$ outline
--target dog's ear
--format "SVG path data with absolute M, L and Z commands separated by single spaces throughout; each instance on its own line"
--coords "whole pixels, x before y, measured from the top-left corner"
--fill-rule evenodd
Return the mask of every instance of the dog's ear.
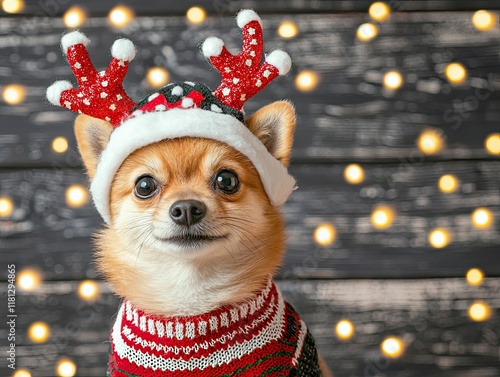
M 286 167 L 288 166 L 290 158 L 296 121 L 295 111 L 293 106 L 289 102 L 283 101 L 277 101 L 258 110 L 247 120 L 247 125 L 250 130 L 266 147 L 268 151 Z
M 79 115 L 75 122 L 75 134 L 78 146 L 81 156 L 90 178 L 92 179 L 94 176 L 100 154 L 108 143 L 110 135 L 113 129 L 111 123 L 85 115 Z

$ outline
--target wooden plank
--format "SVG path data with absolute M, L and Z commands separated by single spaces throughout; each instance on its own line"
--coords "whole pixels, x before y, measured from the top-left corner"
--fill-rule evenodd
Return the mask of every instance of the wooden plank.
M 416 148 L 416 140 L 423 129 L 433 127 L 442 131 L 447 147 L 436 157 L 424 157 L 428 160 L 471 159 L 495 159 L 484 150 L 484 141 L 488 134 L 499 131 L 500 75 L 500 28 L 485 33 L 477 31 L 471 24 L 472 12 L 400 13 L 393 14 L 391 22 L 380 25 L 380 35 L 368 44 L 355 39 L 355 29 L 366 20 L 366 14 L 328 15 L 265 15 L 266 49 L 284 48 L 289 52 L 295 63 L 292 73 L 266 89 L 247 104 L 248 113 L 277 98 L 289 98 L 296 104 L 299 117 L 294 152 L 296 161 L 394 161 L 416 155 L 423 158 Z M 62 109 L 55 109 L 43 99 L 45 88 L 56 79 L 71 79 L 71 73 L 59 50 L 59 39 L 65 28 L 60 19 L 33 19 L 3 18 L 0 33 L 0 91 L 6 84 L 19 83 L 28 87 L 25 103 L 12 107 L 0 101 L 2 124 L 0 132 L 0 165 L 6 167 L 47 167 L 54 163 L 73 167 L 79 164 L 71 125 L 75 115 Z M 140 17 L 123 30 L 110 30 L 104 18 L 91 18 L 81 29 L 94 41 L 89 49 L 97 67 L 104 68 L 109 60 L 109 48 L 117 36 L 130 38 L 140 47 L 125 84 L 132 98 L 138 100 L 151 92 L 144 79 L 147 68 L 158 65 L 168 68 L 171 81 L 202 81 L 214 88 L 218 82 L 218 73 L 210 68 L 198 51 L 198 43 L 212 34 L 223 36 L 229 48 L 235 52 L 241 42 L 232 17 L 211 17 L 201 26 L 189 26 L 183 17 Z M 450 87 L 443 75 L 445 64 L 459 60 L 467 68 L 469 76 L 468 84 L 461 87 Z M 295 88 L 294 79 L 299 71 L 312 68 L 322 79 L 314 92 L 304 94 Z M 396 92 L 385 91 L 381 84 L 383 74 L 390 69 L 400 70 L 406 83 Z M 286 41 L 279 38 L 275 30 L 283 19 L 290 19 L 297 23 L 300 33 L 298 38 Z M 64 136 L 71 142 L 67 154 L 59 155 L 51 151 L 50 142 L 57 136 Z
M 297 178 L 299 186 L 283 210 L 288 223 L 288 250 L 282 273 L 284 277 L 322 278 L 343 277 L 444 277 L 463 276 L 470 267 L 480 267 L 490 276 L 500 276 L 499 250 L 500 242 L 499 224 L 500 214 L 500 162 L 457 162 L 421 163 L 415 161 L 392 165 L 365 165 L 365 181 L 358 186 L 347 184 L 342 176 L 345 165 L 300 165 L 292 167 L 291 172 Z M 91 235 L 103 224 L 90 203 L 78 208 L 70 208 L 65 201 L 65 190 L 72 184 L 87 185 L 83 172 L 57 169 L 41 170 L 0 171 L 0 196 L 10 196 L 16 208 L 10 218 L 0 220 L 0 264 L 15 263 L 21 266 L 38 266 L 43 269 L 46 279 L 70 279 L 95 278 L 95 273 L 91 260 Z M 386 230 L 377 230 L 371 224 L 370 216 L 375 206 L 382 203 L 392 206 L 397 214 L 392 227 Z M 334 244 L 327 247 L 317 246 L 312 238 L 316 227 L 324 223 L 332 223 L 336 228 L 337 237 Z M 447 248 L 439 250 L 430 247 L 427 240 L 428 233 L 435 227 L 448 228 L 453 240 Z M 472 226 L 470 214 L 478 207 L 486 207 L 491 210 L 495 219 L 491 229 L 477 230 Z M 437 181 L 443 174 L 453 174 L 461 181 L 459 190 L 451 195 L 439 192 Z M 5 279 L 6 271 L 0 270 L 0 277 Z
M 318 348 L 337 377 L 348 376 L 373 376 L 378 375 L 416 377 L 424 376 L 457 377 L 479 376 L 486 377 L 498 377 L 500 370 L 498 328 L 500 324 L 500 279 L 489 278 L 479 288 L 466 285 L 465 279 L 395 280 L 277 281 L 284 296 L 298 311 L 314 335 Z M 83 302 L 76 294 L 78 283 L 62 281 L 44 284 L 34 293 L 17 293 L 17 313 L 16 344 L 17 366 L 28 368 L 38 377 L 54 376 L 54 367 L 59 357 L 69 357 L 77 364 L 79 376 L 91 377 L 105 375 L 109 331 L 119 304 L 118 299 L 111 294 L 108 286 L 100 283 L 101 296 L 93 303 Z M 405 342 L 405 353 L 398 359 L 388 359 L 380 353 L 380 344 L 388 336 L 398 336 Z M 45 344 L 35 345 L 27 337 L 27 329 L 34 321 L 44 321 L 50 326 L 51 336 Z M 483 301 L 490 307 L 493 315 L 487 322 L 474 322 L 468 318 L 467 310 L 474 301 Z M 342 342 L 334 335 L 334 326 L 342 319 L 349 319 L 355 327 L 355 337 Z M 0 367 L 0 375 L 11 375 L 3 362 Z M 6 296 L 6 284 L 1 284 L 0 290 L 2 298 Z M 0 336 L 6 340 L 6 327 L 0 327 Z M 2 341 L 0 350 L 5 356 L 7 349 Z

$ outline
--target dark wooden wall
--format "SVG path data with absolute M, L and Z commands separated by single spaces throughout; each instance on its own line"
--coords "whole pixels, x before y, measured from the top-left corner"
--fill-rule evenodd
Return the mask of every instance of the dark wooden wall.
M 489 9 L 499 17 L 500 1 L 390 1 L 393 12 L 389 20 L 379 24 L 380 35 L 368 43 L 356 39 L 356 27 L 369 20 L 367 10 L 372 1 L 204 1 L 120 2 L 134 7 L 137 16 L 129 26 L 119 30 L 108 27 L 106 15 L 115 3 L 91 0 L 84 4 L 90 16 L 81 30 L 91 38 L 90 53 L 98 68 L 107 66 L 110 45 L 119 36 L 130 38 L 139 48 L 124 85 L 132 98 L 138 100 L 151 91 L 144 79 L 147 68 L 158 65 L 167 68 L 171 81 L 202 81 L 215 88 L 219 76 L 199 54 L 198 43 L 210 35 L 222 36 L 230 50 L 237 50 L 241 40 L 232 16 L 240 8 L 251 7 L 259 11 L 264 21 L 266 49 L 284 48 L 294 59 L 293 71 L 255 97 L 245 106 L 248 113 L 275 99 L 288 98 L 295 103 L 299 117 L 291 170 L 300 186 L 284 209 L 289 231 L 288 255 L 278 278 L 285 296 L 295 305 L 313 331 L 321 351 L 336 376 L 500 376 L 499 316 L 500 298 L 500 156 L 486 152 L 484 142 L 487 136 L 500 131 L 500 26 L 481 33 L 470 22 L 474 10 Z M 7 264 L 15 264 L 17 271 L 36 266 L 43 274 L 43 284 L 33 292 L 17 292 L 17 366 L 29 369 L 33 376 L 54 376 L 57 359 L 66 355 L 78 365 L 78 377 L 102 376 L 105 370 L 108 333 L 118 302 L 104 282 L 100 282 L 100 299 L 88 304 L 76 296 L 77 285 L 84 279 L 99 280 L 92 262 L 91 236 L 102 224 L 91 203 L 72 209 L 65 201 L 65 190 L 73 184 L 86 185 L 72 132 L 74 114 L 52 106 L 44 99 L 45 88 L 57 79 L 74 79 L 59 49 L 60 36 L 66 29 L 60 17 L 74 2 L 58 0 L 27 3 L 21 14 L 0 14 L 0 92 L 8 84 L 22 84 L 26 89 L 26 99 L 15 107 L 0 100 L 0 197 L 8 197 L 14 204 L 14 213 L 0 219 L 1 316 L 5 318 L 7 307 Z M 437 155 L 424 155 L 415 145 L 419 134 L 430 126 L 442 132 L 446 147 Z M 371 213 L 378 204 L 392 205 L 397 215 L 391 228 L 378 231 L 370 222 Z M 404 355 L 394 360 L 382 357 L 379 344 L 388 335 L 400 336 L 407 346 Z M 52 334 L 45 344 L 35 345 L 27 337 L 27 327 L 38 319 L 50 325 Z M 447 63 L 459 62 L 467 68 L 468 80 L 461 86 L 450 85 L 443 72 Z M 300 92 L 293 81 L 301 70 L 312 70 L 320 76 L 319 84 L 313 92 Z M 335 225 L 337 233 L 334 244 L 320 247 L 312 237 L 317 226 L 326 223 Z M 472 322 L 466 311 L 474 301 L 485 301 L 494 313 L 487 322 Z M 445 249 L 432 248 L 426 237 L 435 227 L 447 227 L 453 240 Z M 470 221 L 471 212 L 480 207 L 487 207 L 495 217 L 491 228 L 479 230 Z M 202 25 L 188 25 L 183 14 L 190 5 L 202 5 L 210 14 Z M 346 183 L 342 172 L 350 162 L 362 165 L 366 178 L 359 186 Z M 356 335 L 344 343 L 336 338 L 333 326 L 345 317 L 356 327 Z M 383 73 L 394 69 L 402 73 L 405 85 L 394 92 L 382 86 Z M 461 182 L 456 193 L 443 194 L 436 183 L 443 174 L 454 174 Z M 294 21 L 300 30 L 298 37 L 284 41 L 275 31 L 284 19 Z M 463 276 L 473 266 L 482 269 L 488 277 L 480 287 L 470 287 Z M 10 376 L 13 372 L 5 367 L 7 327 L 0 326 L 0 375 Z M 50 146 L 56 136 L 68 138 L 68 152 L 57 155 Z

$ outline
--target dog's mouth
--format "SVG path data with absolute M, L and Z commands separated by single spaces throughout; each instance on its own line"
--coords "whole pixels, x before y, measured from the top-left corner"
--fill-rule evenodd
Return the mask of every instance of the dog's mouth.
M 184 235 L 179 235 L 168 237 L 155 237 L 159 240 L 163 242 L 167 242 L 175 245 L 188 248 L 189 247 L 200 247 L 206 244 L 216 241 L 224 239 L 228 237 L 228 235 L 214 236 L 216 235 L 191 234 L 182 234 Z

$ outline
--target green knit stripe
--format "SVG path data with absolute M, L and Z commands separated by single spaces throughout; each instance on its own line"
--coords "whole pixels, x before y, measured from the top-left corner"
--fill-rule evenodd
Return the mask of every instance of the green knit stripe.
M 273 372 L 275 372 L 283 370 L 289 370 L 292 368 L 289 366 L 275 366 L 261 374 L 259 377 L 263 377 Z
M 270 358 L 278 356 L 292 356 L 291 352 L 284 351 L 280 351 L 273 354 L 268 355 L 252 364 L 248 365 L 243 368 L 237 369 L 234 373 L 230 374 L 226 374 L 219 377 L 229 377 L 234 376 L 240 373 L 242 373 L 255 366 L 270 359 Z M 264 376 L 265 374 L 261 375 Z

